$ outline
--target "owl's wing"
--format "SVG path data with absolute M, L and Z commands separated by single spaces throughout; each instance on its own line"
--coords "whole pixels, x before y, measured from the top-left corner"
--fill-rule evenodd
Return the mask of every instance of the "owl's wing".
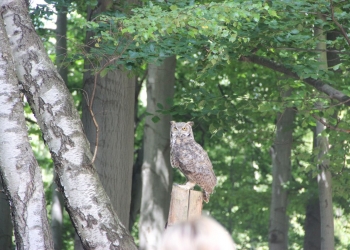
M 195 142 L 193 142 L 187 145 L 186 144 L 182 146 L 177 158 L 179 163 L 179 168 L 184 174 L 188 180 L 196 183 L 208 193 L 212 193 L 213 189 L 216 184 L 216 179 L 215 175 L 213 171 L 213 167 L 208 155 L 200 145 Z
M 176 153 L 176 157 L 180 168 L 184 170 L 190 172 L 192 172 L 196 169 L 192 169 L 197 165 L 202 165 L 208 168 L 212 169 L 212 164 L 209 158 L 207 153 L 198 143 L 194 142 L 187 144 L 183 144 L 180 151 Z

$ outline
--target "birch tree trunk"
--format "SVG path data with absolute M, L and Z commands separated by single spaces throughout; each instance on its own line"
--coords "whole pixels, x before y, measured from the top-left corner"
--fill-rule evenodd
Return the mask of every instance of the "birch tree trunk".
M 88 141 L 83 132 L 82 125 L 72 98 L 65 84 L 47 55 L 40 39 L 35 32 L 28 13 L 26 4 L 24 0 L 7 0 L 0 3 L 8 37 L 9 37 L 17 75 L 23 86 L 23 90 L 37 119 L 39 125 L 43 133 L 43 137 L 50 150 L 58 177 L 58 185 L 64 196 L 66 208 L 82 241 L 84 248 L 89 249 L 137 249 L 132 238 L 120 221 L 102 185 L 92 162 L 92 157 Z
M 172 170 L 170 164 L 170 150 L 169 146 L 170 134 L 170 121 L 171 117 L 162 115 L 157 123 L 153 123 L 150 116 L 147 116 L 144 131 L 144 158 L 142 168 L 142 195 L 139 232 L 140 244 L 140 249 L 148 249 L 146 250 L 156 249 L 166 224 L 169 209 L 172 180 Z M 162 65 L 158 66 L 150 64 L 148 68 L 147 89 L 147 112 L 154 114 L 159 108 L 157 104 L 161 104 L 168 109 L 167 100 L 173 98 L 174 92 L 175 70 L 176 62 L 175 55 L 164 61 Z
M 39 250 L 53 249 L 53 244 L 48 222 L 46 211 L 46 204 L 44 196 L 44 191 L 41 174 L 41 170 L 34 156 L 29 140 L 26 127 L 23 107 L 19 94 L 18 81 L 15 74 L 9 42 L 4 27 L 4 22 L 0 18 L 0 38 L 1 42 L 0 51 L 0 156 L 0 172 L 3 183 L 5 187 L 5 191 L 11 207 L 15 232 L 16 244 L 17 249 L 23 249 L 28 250 L 32 249 Z
M 321 250 L 325 250 L 334 249 L 334 229 L 333 214 L 332 191 L 332 179 L 330 171 L 328 170 L 329 166 L 329 160 L 325 156 L 329 149 L 328 138 L 320 133 L 327 128 L 319 121 L 317 121 L 315 130 L 316 136 L 316 148 L 319 152 L 318 157 L 319 165 L 318 163 L 319 173 L 317 176 L 319 195 L 320 207 L 321 229 Z M 319 61 L 320 62 L 319 67 L 320 70 L 327 71 L 328 67 L 327 68 L 326 39 L 326 35 L 321 27 L 315 27 L 315 35 L 319 40 L 317 47 L 318 51 L 324 51 L 320 52 Z M 316 103 L 316 108 L 322 108 L 321 102 Z M 321 14 L 317 14 L 319 19 L 323 20 L 324 18 Z M 325 123 L 325 119 L 321 118 L 322 119 Z
M 292 136 L 293 132 L 293 124 L 295 117 L 295 110 L 292 108 L 286 108 L 283 113 L 278 115 L 276 127 L 276 136 L 273 147 L 271 147 L 270 151 L 272 159 L 272 174 L 273 178 L 272 187 L 272 196 L 270 210 L 269 242 L 269 250 L 288 250 L 288 228 L 289 220 L 286 213 L 288 202 L 288 193 L 284 186 L 287 184 L 291 177 L 291 154 L 293 138 Z M 289 96 L 288 92 L 283 96 Z
M 67 6 L 62 6 L 57 8 L 56 35 L 56 65 L 58 69 L 58 72 L 66 84 L 68 83 L 68 69 L 62 65 L 64 61 L 65 56 L 67 52 Z M 57 177 L 55 170 L 54 172 L 54 177 L 52 187 L 52 199 L 51 222 L 51 228 L 55 250 L 61 250 L 63 243 L 62 235 L 63 219 L 63 198 L 61 194 L 57 189 L 57 184 L 54 182 Z M 62 5 L 63 3 L 59 3 Z

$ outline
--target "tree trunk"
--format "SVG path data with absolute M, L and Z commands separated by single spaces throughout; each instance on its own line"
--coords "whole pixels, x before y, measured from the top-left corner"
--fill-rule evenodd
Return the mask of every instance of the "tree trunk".
M 143 161 L 144 142 L 142 140 L 141 147 L 135 152 L 136 158 L 133 166 L 132 183 L 131 203 L 130 206 L 129 227 L 129 231 L 131 232 L 134 224 L 137 219 L 137 217 L 140 213 L 141 204 L 142 188 L 142 174 L 141 172 Z M 142 78 L 138 79 L 135 85 L 135 98 L 134 125 L 135 134 L 138 126 L 139 126 L 142 119 L 142 115 L 139 116 L 138 111 L 139 106 L 138 105 L 140 100 L 139 99 L 140 93 L 145 80 L 148 74 L 148 70 L 146 69 L 144 74 Z
M 23 90 L 37 119 L 43 133 L 43 137 L 50 150 L 58 177 L 58 185 L 64 196 L 66 208 L 82 241 L 84 248 L 89 249 L 137 249 L 132 238 L 120 221 L 102 185 L 94 167 L 88 141 L 83 132 L 82 125 L 71 95 L 59 74 L 47 55 L 40 39 L 36 34 L 27 11 L 25 0 L 9 1 L 0 2 L 8 36 L 10 40 L 12 55 L 16 64 L 17 75 L 23 86 Z
M 169 209 L 172 180 L 172 171 L 170 163 L 170 149 L 169 145 L 170 137 L 170 116 L 160 115 L 160 120 L 155 124 L 149 115 L 146 119 L 144 131 L 144 158 L 142 168 L 142 195 L 139 233 L 140 241 L 140 249 L 156 249 L 156 248 L 166 224 Z M 158 66 L 150 64 L 148 69 L 147 88 L 147 112 L 154 114 L 159 109 L 158 102 L 165 107 L 163 108 L 168 108 L 167 100 L 173 98 L 174 92 L 175 69 L 176 61 L 175 56 L 165 59 L 162 65 Z
M 131 193 L 134 150 L 134 114 L 135 76 L 128 76 L 128 72 L 120 70 L 115 70 L 107 73 L 105 77 L 98 77 L 96 84 L 95 96 L 92 109 L 99 127 L 98 144 L 97 153 L 95 163 L 98 174 L 106 191 L 112 202 L 114 208 L 118 213 L 120 219 L 124 226 L 128 228 L 131 197 Z M 91 151 L 94 152 L 96 144 L 96 129 L 89 111 L 88 102 L 83 102 L 83 114 L 82 119 L 86 135 L 90 143 Z M 84 91 L 90 98 L 92 93 L 94 85 L 94 76 L 88 71 L 84 76 Z M 109 5 L 107 0 L 100 2 L 100 7 L 99 11 L 104 12 Z M 93 65 L 88 65 L 89 61 L 86 61 L 86 67 L 91 69 Z M 88 13 L 90 17 L 94 15 Z
M 93 109 L 99 128 L 99 138 L 97 155 L 95 162 L 96 168 L 105 189 L 112 202 L 113 206 L 118 213 L 123 224 L 127 227 L 129 222 L 129 213 L 131 197 L 131 193 L 134 139 L 134 101 L 135 81 L 134 77 L 129 78 L 126 73 L 116 69 L 116 71 L 107 73 L 106 77 L 98 79 Z M 93 152 L 96 144 L 96 129 L 91 118 L 86 102 L 83 103 L 83 122 L 85 131 L 90 142 L 90 147 Z M 89 78 L 84 81 L 84 91 L 91 96 L 93 85 L 93 79 Z
M 44 191 L 41 174 L 41 170 L 35 158 L 30 144 L 26 126 L 23 107 L 19 94 L 18 81 L 15 75 L 10 47 L 6 32 L 4 28 L 4 22 L 0 18 L 0 39 L 2 43 L 0 47 L 0 156 L 1 177 L 5 188 L 5 192 L 9 201 L 11 207 L 15 231 L 16 245 L 17 249 L 53 249 L 53 244 L 46 212 L 46 204 L 44 196 Z
M 319 151 L 318 159 L 322 162 L 318 166 L 320 172 L 317 176 L 319 195 L 320 208 L 321 230 L 321 250 L 334 249 L 334 229 L 333 214 L 332 191 L 332 179 L 330 171 L 328 171 L 329 163 L 328 159 L 322 159 L 324 155 L 328 152 L 328 138 L 320 135 L 325 128 L 325 126 L 319 122 L 317 122 L 316 133 L 317 139 L 317 147 Z
M 304 239 L 304 245 L 303 249 L 306 250 L 319 250 L 321 247 L 321 242 L 320 221 L 320 206 L 318 197 L 316 198 L 312 197 L 308 202 L 306 209 L 306 215 L 304 228 L 305 232 Z
M 56 35 L 56 65 L 58 69 L 58 72 L 66 84 L 68 83 L 68 69 L 62 65 L 64 61 L 67 50 L 67 9 L 66 5 L 61 7 L 57 8 Z M 63 221 L 63 197 L 57 189 L 58 188 L 55 180 L 57 177 L 55 170 L 54 175 L 52 187 L 52 198 L 51 221 L 51 228 L 54 244 L 54 250 L 61 250 L 63 245 L 62 233 Z
M 142 146 L 139 150 L 138 148 L 137 156 L 136 160 L 133 166 L 132 186 L 131 201 L 130 207 L 129 224 L 129 230 L 131 233 L 134 223 L 135 223 L 140 212 L 142 195 L 142 175 L 141 171 L 143 159 L 143 144 Z
M 314 194 L 310 193 L 310 197 L 306 209 L 306 213 L 304 229 L 305 230 L 304 241 L 304 250 L 317 250 L 321 249 L 321 229 L 320 208 L 320 204 L 319 197 L 315 198 Z M 336 48 L 327 45 L 327 65 L 329 69 L 341 62 L 340 59 L 339 54 L 333 52 Z M 331 31 L 327 33 L 327 40 L 332 41 L 336 40 L 340 33 L 336 31 Z M 317 142 L 316 135 L 314 137 L 314 147 L 316 147 Z M 312 179 L 313 183 L 316 179 Z M 335 72 L 336 75 L 339 72 Z
M 291 154 L 293 138 L 292 136 L 293 130 L 293 122 L 295 118 L 295 110 L 292 108 L 286 108 L 284 112 L 277 117 L 276 134 L 274 145 L 270 150 L 272 161 L 272 172 L 273 177 L 272 190 L 272 195 L 270 211 L 269 242 L 269 250 L 288 250 L 288 226 L 289 220 L 286 213 L 288 202 L 288 198 L 287 200 L 288 193 L 284 186 L 287 184 L 291 176 Z M 284 96 L 290 95 L 288 93 Z
M 12 244 L 12 239 L 13 229 L 11 219 L 11 213 L 8 199 L 5 194 L 4 190 L 5 188 L 2 182 L 1 177 L 0 179 L 0 249 L 6 250 L 10 250 L 13 249 Z
M 329 150 L 328 139 L 327 137 L 320 134 L 327 128 L 319 121 L 317 120 L 315 134 L 316 132 L 316 148 L 319 152 L 318 157 L 318 162 L 319 173 L 317 176 L 319 195 L 320 207 L 321 229 L 321 250 L 325 250 L 334 249 L 334 229 L 333 214 L 332 191 L 332 180 L 330 171 L 328 170 L 329 166 L 329 160 L 325 156 Z M 317 49 L 324 52 L 320 52 L 319 61 L 319 69 L 325 71 L 328 69 L 327 64 L 326 43 L 326 35 L 323 31 L 321 27 L 315 27 L 315 36 L 318 37 L 319 41 L 317 45 Z M 316 104 L 316 108 L 322 108 L 322 104 L 320 102 Z M 321 14 L 317 14 L 319 19 L 325 19 Z M 321 118 L 324 121 L 325 123 L 325 119 Z

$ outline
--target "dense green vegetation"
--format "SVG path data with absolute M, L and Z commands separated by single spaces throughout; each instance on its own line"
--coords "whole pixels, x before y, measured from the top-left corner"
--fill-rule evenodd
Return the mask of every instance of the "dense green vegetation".
M 80 92 L 84 57 L 94 61 L 101 76 L 116 67 L 122 67 L 141 78 L 148 62 L 158 62 L 170 55 L 177 55 L 175 96 L 171 110 L 166 110 L 159 104 L 159 113 L 171 113 L 176 121 L 193 120 L 196 140 L 208 151 L 218 178 L 218 186 L 210 201 L 204 208 L 230 232 L 240 249 L 268 249 L 269 210 L 271 195 L 271 157 L 269 152 L 274 140 L 277 114 L 287 107 L 295 108 L 296 120 L 288 129 L 294 129 L 292 159 L 292 179 L 285 187 L 289 193 L 289 204 L 287 212 L 290 217 L 289 242 L 291 249 L 302 249 L 304 233 L 303 229 L 307 202 L 317 195 L 317 150 L 313 150 L 313 131 L 317 121 L 322 117 L 326 119 L 328 128 L 323 132 L 329 139 L 331 149 L 326 156 L 330 162 L 330 170 L 333 176 L 333 196 L 335 219 L 336 249 L 346 249 L 350 247 L 349 216 L 350 189 L 349 164 L 349 138 L 350 126 L 348 109 L 350 92 L 348 80 L 350 63 L 349 53 L 350 4 L 345 1 L 301 1 L 218 1 L 210 3 L 203 1 L 187 3 L 187 1 L 147 2 L 143 8 L 134 9 L 125 16 L 118 7 L 88 23 L 84 21 L 82 7 L 76 13 L 77 4 L 69 4 L 68 43 L 67 60 L 63 66 L 69 68 L 69 79 L 67 84 L 74 96 L 79 107 L 82 96 Z M 53 9 L 39 8 L 32 10 L 38 32 L 45 40 L 48 51 L 54 61 L 54 33 L 42 26 L 53 15 Z M 29 122 L 38 159 L 46 174 L 52 170 L 52 163 L 39 141 L 36 127 Z M 138 102 L 140 122 L 136 130 L 135 152 L 141 146 L 142 134 L 142 118 L 146 115 L 152 115 L 156 123 L 158 118 L 157 114 L 145 114 L 145 102 Z M 318 42 L 327 43 L 328 71 L 320 71 L 318 59 L 320 52 L 315 48 Z M 87 55 L 84 47 L 85 34 L 82 27 L 95 32 L 95 46 Z M 327 34 L 327 41 L 321 41 L 314 34 L 315 26 L 321 26 Z M 65 235 L 67 249 L 72 246 L 73 232 L 70 228 Z M 112 61 L 103 68 L 100 64 L 102 56 Z M 46 181 L 48 201 L 50 199 L 50 177 Z M 315 109 L 315 102 L 322 102 L 322 109 Z M 175 181 L 183 181 L 182 177 L 176 172 Z M 291 95 L 286 97 L 281 94 L 291 89 Z M 69 221 L 67 216 L 64 223 L 69 228 Z M 319 13 L 324 16 L 324 21 L 318 18 Z

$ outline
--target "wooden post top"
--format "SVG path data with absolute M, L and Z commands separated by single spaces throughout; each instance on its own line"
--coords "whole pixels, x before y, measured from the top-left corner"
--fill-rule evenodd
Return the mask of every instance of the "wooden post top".
M 167 227 L 171 226 L 176 223 L 189 220 L 190 219 L 201 216 L 202 211 L 203 197 L 202 192 L 193 190 L 186 190 L 176 185 L 173 185 L 172 189 L 169 213 Z

